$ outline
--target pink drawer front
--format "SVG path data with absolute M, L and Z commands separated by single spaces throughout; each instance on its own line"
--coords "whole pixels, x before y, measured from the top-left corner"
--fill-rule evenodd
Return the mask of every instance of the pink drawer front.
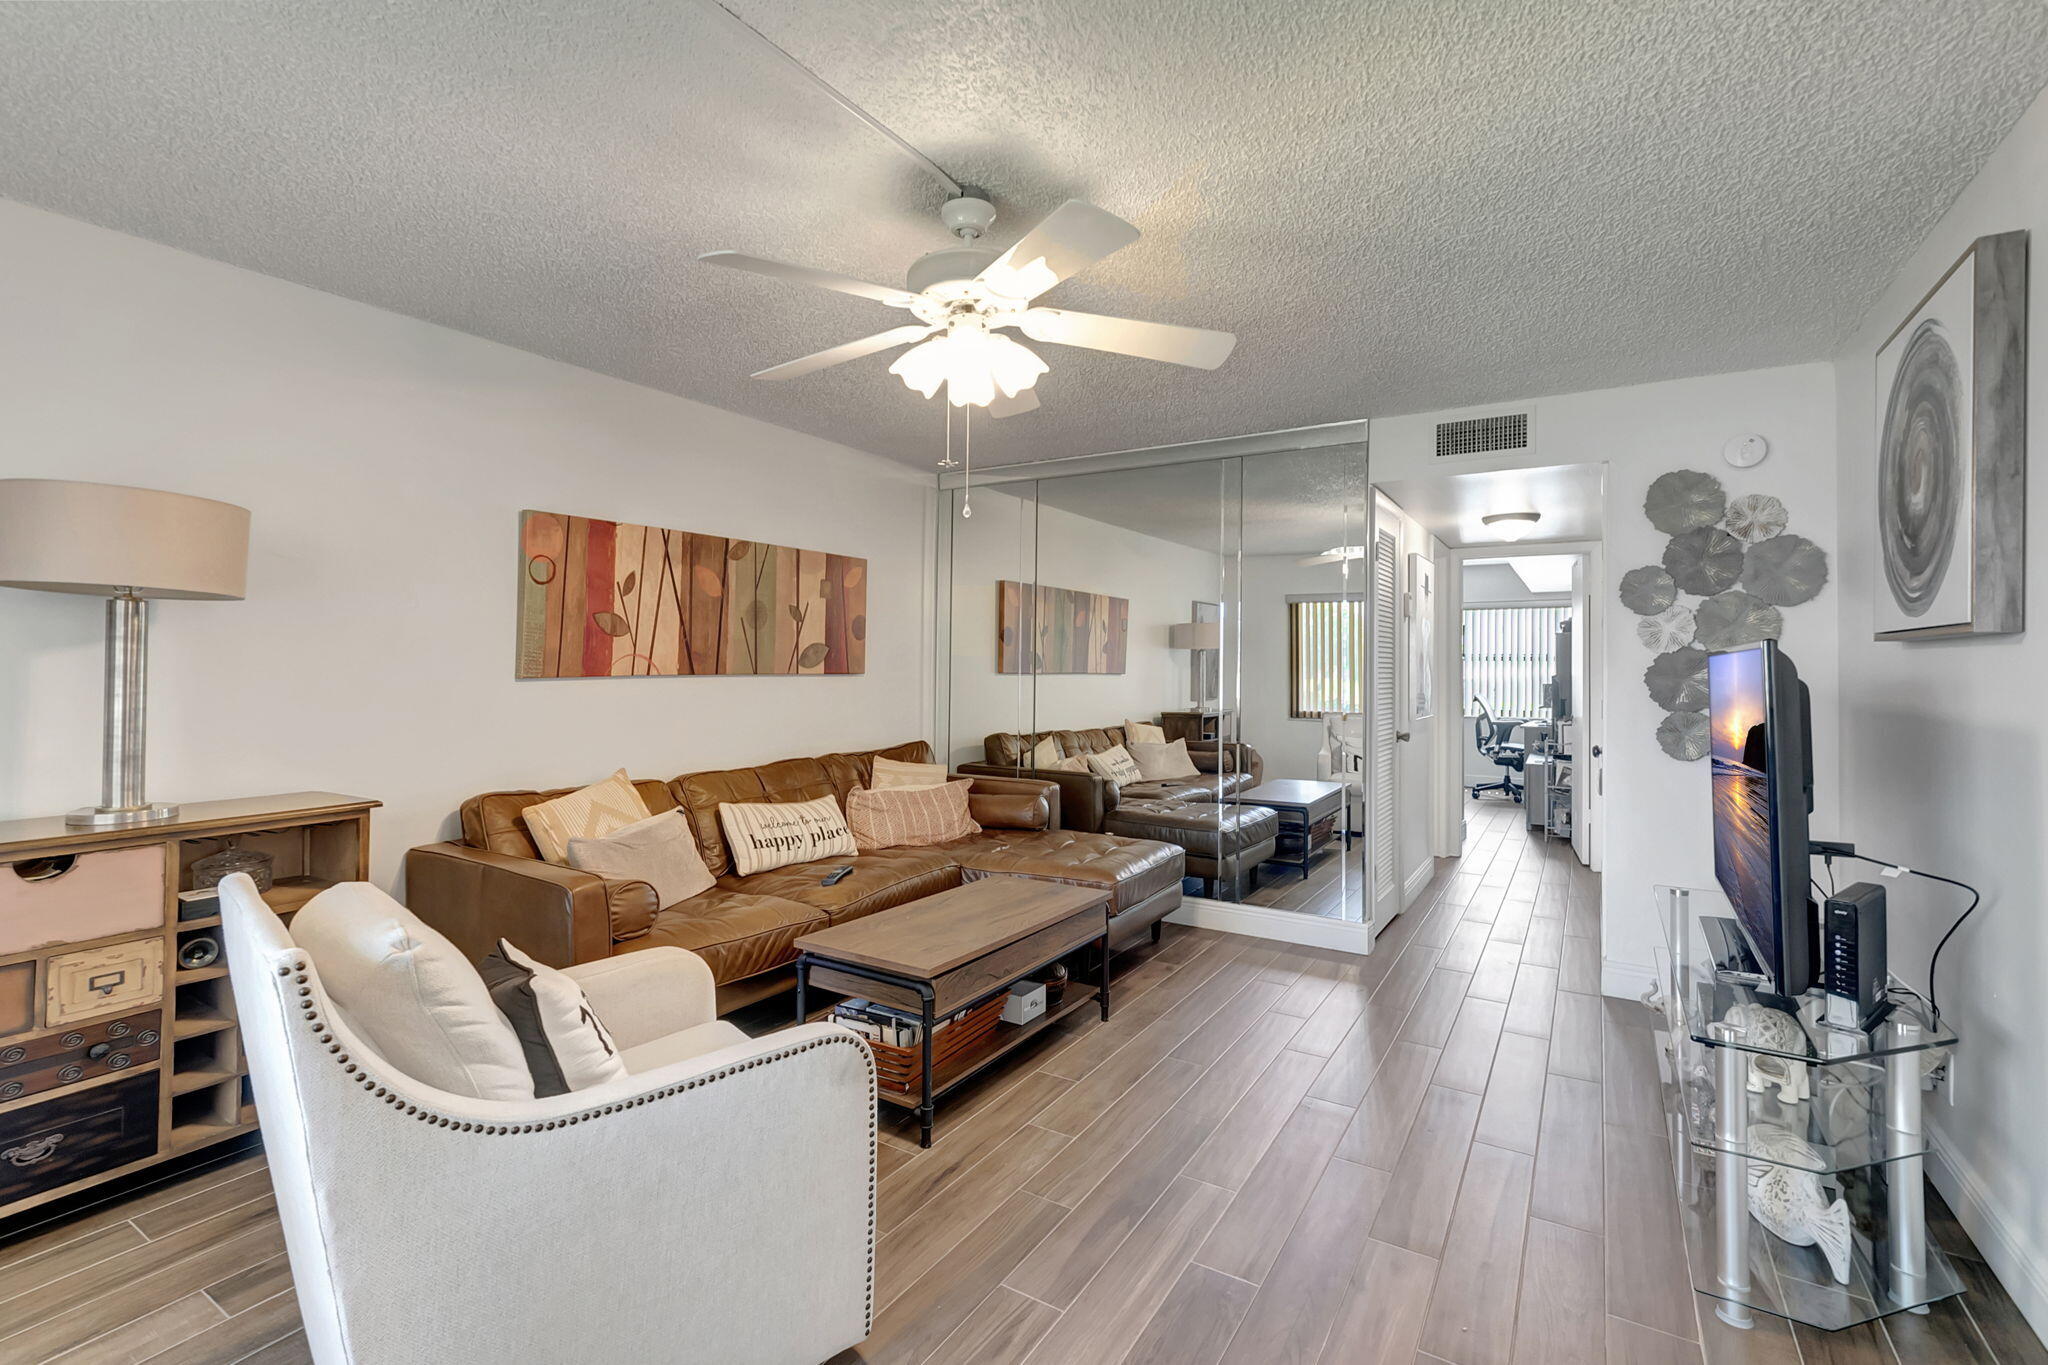
M 161 845 L 147 845 L 124 849 L 72 855 L 67 859 L 41 859 L 0 865 L 0 956 L 154 928 L 164 923 L 165 855 Z

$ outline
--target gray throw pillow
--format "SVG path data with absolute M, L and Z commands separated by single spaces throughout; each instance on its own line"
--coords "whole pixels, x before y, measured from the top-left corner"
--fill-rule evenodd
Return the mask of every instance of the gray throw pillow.
M 653 887 L 663 909 L 712 888 L 715 884 L 687 822 L 679 810 L 670 810 L 596 838 L 571 838 L 567 844 L 568 865 L 613 880 L 643 880 Z

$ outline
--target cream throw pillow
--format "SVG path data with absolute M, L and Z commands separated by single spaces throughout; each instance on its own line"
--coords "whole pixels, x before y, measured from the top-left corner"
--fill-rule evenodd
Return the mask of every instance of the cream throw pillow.
M 481 975 L 452 943 L 384 892 L 368 883 L 348 882 L 324 890 L 309 901 L 291 923 L 291 936 L 311 959 L 327 994 L 347 1022 L 383 1059 L 418 1082 L 458 1095 L 490 1100 L 533 1099 L 533 1082 L 518 1037 L 494 1004 Z
M 849 792 L 846 816 L 857 846 L 862 852 L 878 849 L 942 844 L 981 832 L 969 812 L 970 781 L 953 781 L 935 787 L 870 790 Z
M 1142 772 L 1124 746 L 1118 745 L 1107 750 L 1087 756 L 1088 767 L 1097 775 L 1121 786 L 1143 780 Z
M 1057 769 L 1063 756 L 1058 742 L 1049 735 L 1040 739 L 1030 751 L 1026 759 L 1025 767 L 1035 769 Z
M 1077 755 L 1059 759 L 1044 770 L 1086 773 L 1090 771 L 1087 758 Z
M 1140 743 L 1161 744 L 1166 742 L 1165 732 L 1162 726 L 1151 723 L 1127 720 L 1124 727 L 1126 734 L 1126 743 L 1133 746 Z
M 878 756 L 874 759 L 870 790 L 933 788 L 945 785 L 948 780 L 945 765 L 938 763 L 907 763 Z
M 522 815 L 542 857 L 549 862 L 566 865 L 570 838 L 601 838 L 625 827 L 648 819 L 652 815 L 622 768 L 604 780 L 552 800 L 528 807 Z
M 767 802 L 721 803 L 717 811 L 733 860 L 735 873 L 742 877 L 784 866 L 838 856 L 856 856 L 858 850 L 846 820 L 833 797 L 827 796 L 806 802 L 779 803 Z
M 1128 747 L 1129 754 L 1146 781 L 1170 780 L 1200 776 L 1200 770 L 1188 753 L 1185 739 L 1178 739 L 1170 743 L 1133 742 Z
M 623 827 L 602 838 L 570 838 L 566 858 L 570 866 L 608 878 L 645 881 L 655 890 L 660 905 L 666 908 L 712 888 L 716 882 L 707 867 L 688 824 L 681 812 L 673 809 Z

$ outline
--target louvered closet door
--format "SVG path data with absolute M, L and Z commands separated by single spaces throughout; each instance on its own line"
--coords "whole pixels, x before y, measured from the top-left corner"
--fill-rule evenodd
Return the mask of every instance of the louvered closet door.
M 1369 903 L 1376 928 L 1397 913 L 1401 899 L 1397 872 L 1395 790 L 1398 652 L 1396 646 L 1399 579 L 1398 542 L 1391 529 L 1375 528 L 1372 545 L 1370 596 L 1370 658 L 1368 712 L 1368 735 L 1371 799 Z

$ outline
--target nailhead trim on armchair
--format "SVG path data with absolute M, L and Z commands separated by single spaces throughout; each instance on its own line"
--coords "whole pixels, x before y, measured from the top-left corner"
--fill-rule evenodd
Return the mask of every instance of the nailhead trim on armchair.
M 859 1048 L 867 1061 L 867 1045 L 851 1032 L 820 1038 L 757 1057 L 626 1101 L 543 1122 L 493 1125 L 452 1118 L 415 1105 L 394 1094 L 350 1058 L 322 1020 L 312 998 L 308 960 L 302 957 L 278 968 L 279 977 L 292 977 L 297 985 L 302 1015 L 317 1039 L 349 1075 L 357 1077 L 362 1087 L 376 1098 L 429 1125 L 485 1135 L 516 1135 L 567 1127 L 688 1091 L 771 1062 L 823 1047 L 844 1046 Z M 873 1080 L 870 1068 L 869 1213 L 871 1230 L 875 1224 L 878 1180 L 876 1153 L 879 1126 Z M 867 1263 L 866 1318 L 868 1329 L 873 1331 L 876 1237 L 870 1233 Z

